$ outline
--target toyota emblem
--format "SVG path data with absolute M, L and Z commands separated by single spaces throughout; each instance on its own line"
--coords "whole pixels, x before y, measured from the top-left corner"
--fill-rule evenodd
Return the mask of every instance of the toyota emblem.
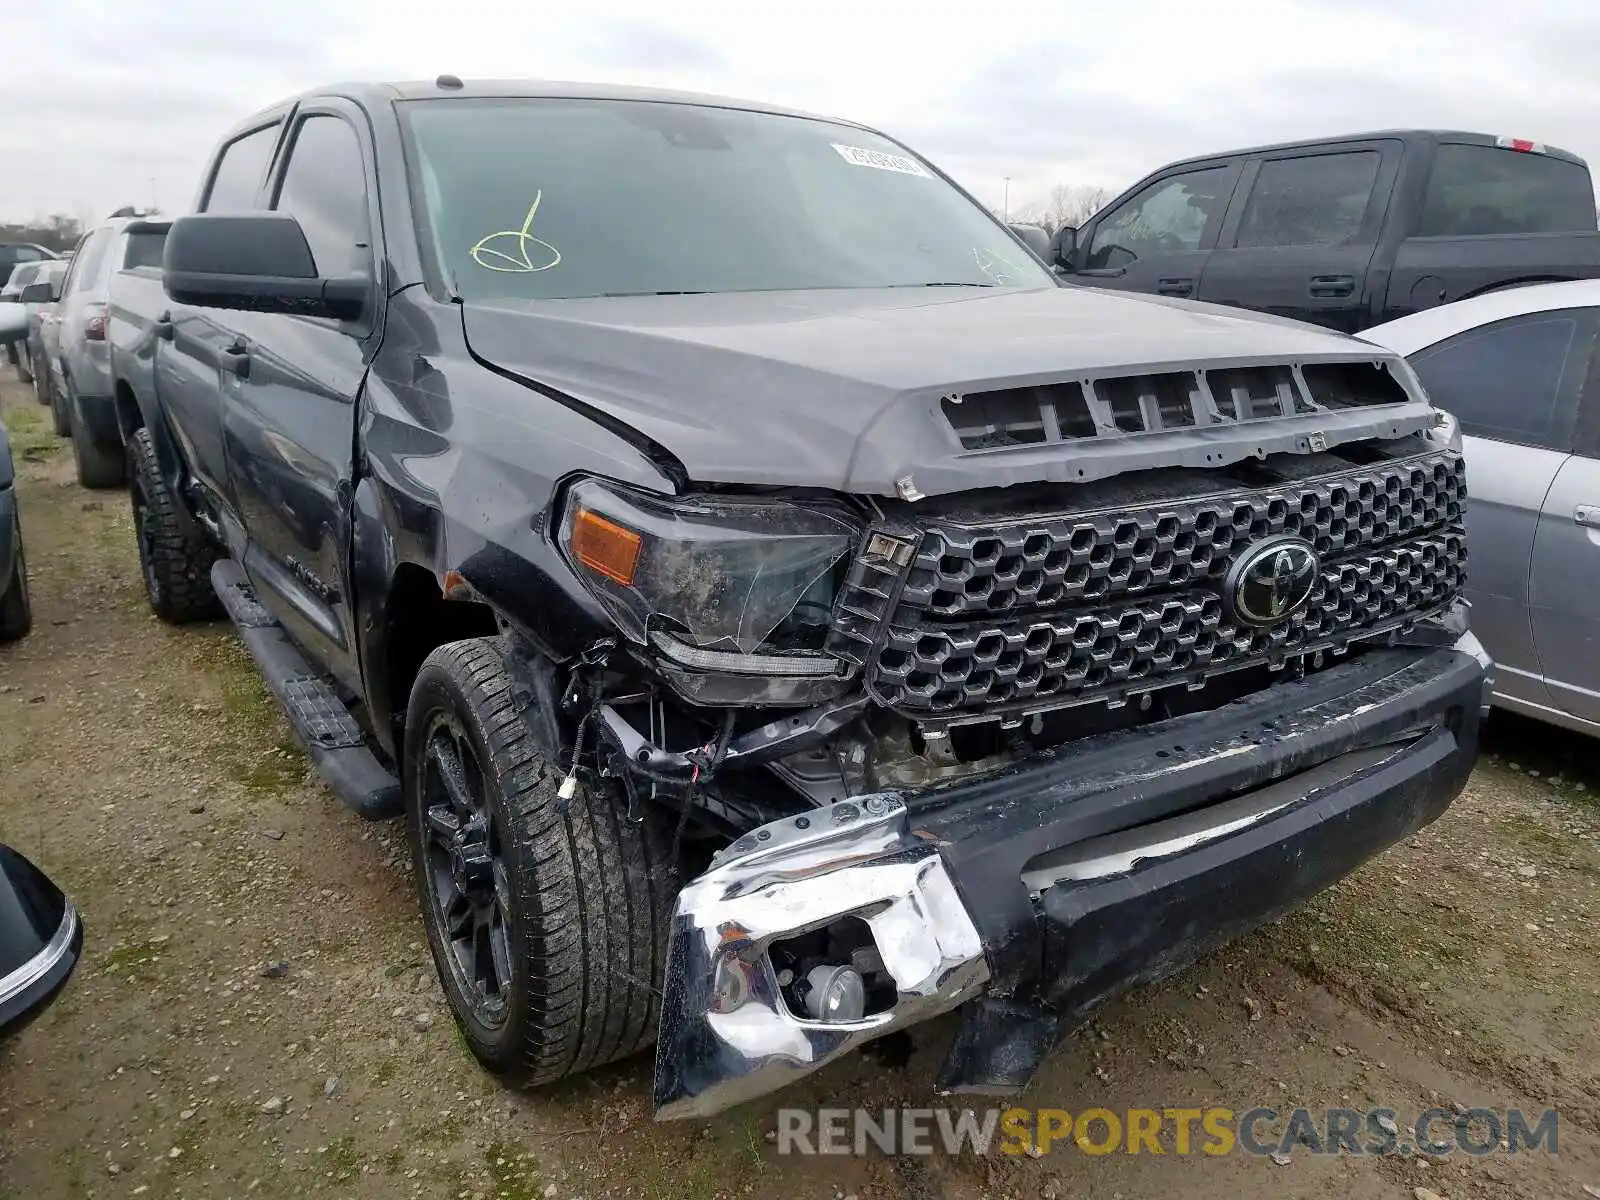
M 1237 558 L 1226 576 L 1224 594 L 1232 616 L 1242 624 L 1259 627 L 1271 626 L 1287 620 L 1302 608 L 1310 598 L 1320 573 L 1320 560 L 1313 546 L 1302 538 L 1292 535 L 1282 535 L 1258 541 Z

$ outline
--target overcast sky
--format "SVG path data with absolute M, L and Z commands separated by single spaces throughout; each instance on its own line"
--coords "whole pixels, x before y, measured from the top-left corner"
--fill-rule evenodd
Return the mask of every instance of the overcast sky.
M 997 208 L 1008 185 L 1013 210 L 1045 197 L 1054 182 L 1119 188 L 1173 158 L 1267 141 L 1392 126 L 1453 127 L 1530 137 L 1600 159 L 1600 8 L 1591 0 L 1212 0 L 1125 0 L 1091 5 L 1013 0 L 1003 5 L 815 1 L 789 6 L 679 1 L 675 4 L 590 1 L 563 17 L 551 3 L 487 0 L 277 0 L 270 6 L 206 0 L 53 0 L 7 6 L 0 132 L 0 220 L 56 213 L 95 218 L 128 203 L 181 211 L 192 204 L 200 171 L 217 134 L 251 111 L 309 86 L 349 78 L 542 77 L 676 86 L 759 99 L 864 121 L 907 141 Z

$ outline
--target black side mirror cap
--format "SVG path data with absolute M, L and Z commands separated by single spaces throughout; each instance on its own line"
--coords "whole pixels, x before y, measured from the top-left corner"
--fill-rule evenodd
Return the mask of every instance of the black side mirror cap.
M 75 909 L 55 884 L 23 856 L 0 844 L 0 1042 L 17 1033 L 48 1006 L 74 972 L 82 955 L 83 924 Z
M 1075 261 L 1077 249 L 1077 229 L 1071 226 L 1064 226 L 1051 238 L 1047 260 L 1052 266 L 1069 273 L 1075 270 Z
M 177 303 L 248 311 L 356 320 L 365 312 L 372 286 L 365 278 L 321 278 L 303 230 L 295 217 L 286 213 L 260 212 L 244 214 L 197 214 L 172 221 L 163 251 L 163 284 L 168 295 Z
M 53 293 L 53 289 L 50 283 L 46 282 L 26 284 L 21 290 L 18 297 L 19 302 L 25 304 L 46 304 L 53 303 L 57 298 Z

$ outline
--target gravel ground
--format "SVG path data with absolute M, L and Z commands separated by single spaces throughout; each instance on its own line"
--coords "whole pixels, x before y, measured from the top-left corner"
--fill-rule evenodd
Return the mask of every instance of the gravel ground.
M 1172 981 L 1127 995 L 1059 1047 L 1024 1100 L 1034 1106 L 1388 1107 L 1412 1116 L 1432 1104 L 1560 1109 L 1559 1152 L 1467 1157 L 1085 1155 L 1069 1144 L 1041 1157 L 779 1156 L 771 1138 L 778 1106 L 939 1105 L 932 1083 L 952 1023 L 933 1022 L 900 1066 L 856 1055 L 776 1097 L 703 1124 L 654 1125 L 649 1116 L 647 1058 L 536 1095 L 505 1092 L 478 1069 L 457 1038 L 427 958 L 399 826 L 367 824 L 342 808 L 314 778 L 226 624 L 170 631 L 145 608 L 125 496 L 81 490 L 31 393 L 7 375 L 0 397 L 14 440 L 36 609 L 35 633 L 0 652 L 0 838 L 33 857 L 66 887 L 87 915 L 87 958 L 57 1006 L 0 1052 L 0 1200 L 141 1196 L 582 1197 L 1035 1198 L 1170 1196 L 1416 1198 L 1600 1197 L 1600 996 L 1595 919 L 1600 912 L 1600 776 L 1590 742 L 1498 717 L 1472 787 L 1443 819 L 1289 918 L 1216 954 Z

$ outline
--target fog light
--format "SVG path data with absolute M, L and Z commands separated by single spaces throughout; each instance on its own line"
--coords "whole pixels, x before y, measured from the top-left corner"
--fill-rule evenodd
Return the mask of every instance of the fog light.
M 863 976 L 851 966 L 818 965 L 806 975 L 807 987 L 803 1002 L 812 1018 L 820 1021 L 842 1023 L 858 1021 L 865 1015 L 866 997 Z

